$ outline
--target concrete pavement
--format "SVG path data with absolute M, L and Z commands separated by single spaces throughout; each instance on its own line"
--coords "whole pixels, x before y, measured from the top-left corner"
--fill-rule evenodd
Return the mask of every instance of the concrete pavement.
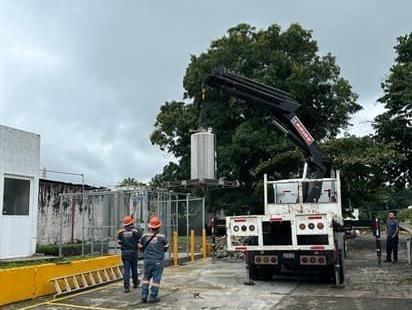
M 243 262 L 235 262 L 220 260 L 212 264 L 210 259 L 202 260 L 179 267 L 170 267 L 165 270 L 165 274 L 160 293 L 161 303 L 154 305 L 140 304 L 139 291 L 133 290 L 128 294 L 122 293 L 121 282 L 116 284 L 80 294 L 38 304 L 32 302 L 6 307 L 7 310 L 17 309 L 30 304 L 33 309 L 146 309 L 291 309 L 320 309 L 324 310 L 335 309 L 394 309 L 398 310 L 412 309 L 412 268 L 406 264 L 405 243 L 401 242 L 400 260 L 398 264 L 384 264 L 381 269 L 376 267 L 376 255 L 374 249 L 374 239 L 370 236 L 363 236 L 351 241 L 349 255 L 346 265 L 346 286 L 342 289 L 333 289 L 329 283 L 322 282 L 315 277 L 309 278 L 277 277 L 272 281 L 265 282 L 257 281 L 255 286 L 246 286 L 242 283 L 245 279 L 245 271 Z

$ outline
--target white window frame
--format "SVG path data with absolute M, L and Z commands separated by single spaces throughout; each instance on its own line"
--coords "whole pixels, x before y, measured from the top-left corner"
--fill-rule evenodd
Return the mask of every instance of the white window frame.
M 0 191 L 1 191 L 1 212 L 1 216 L 9 218 L 14 217 L 30 217 L 32 212 L 33 192 L 33 177 L 18 175 L 8 173 L 4 173 L 3 177 L 2 184 Z M 4 209 L 4 192 L 5 182 L 6 178 L 13 179 L 29 181 L 30 182 L 29 189 L 29 203 L 28 214 L 21 215 L 11 214 L 13 215 L 5 214 L 3 213 Z

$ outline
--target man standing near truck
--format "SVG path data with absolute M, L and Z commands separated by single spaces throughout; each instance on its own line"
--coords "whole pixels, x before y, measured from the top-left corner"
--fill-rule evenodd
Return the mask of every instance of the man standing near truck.
M 164 235 L 159 233 L 161 225 L 160 219 L 157 216 L 152 217 L 148 226 L 150 230 L 149 232 L 144 234 L 140 240 L 139 244 L 144 256 L 144 276 L 142 282 L 142 293 L 141 298 L 143 303 L 147 302 L 147 300 L 149 293 L 149 288 L 150 280 L 152 280 L 150 291 L 150 298 L 149 303 L 155 303 L 160 301 L 158 296 L 161 278 L 162 276 L 164 264 L 164 253 L 169 249 L 169 244 Z
M 386 224 L 387 239 L 386 242 L 386 249 L 387 257 L 385 262 L 390 262 L 397 263 L 398 259 L 398 243 L 399 239 L 398 235 L 399 231 L 399 223 L 395 216 L 394 212 L 390 212 L 387 219 Z M 393 254 L 393 261 L 392 258 L 392 252 Z
M 137 289 L 139 284 L 137 267 L 138 255 L 138 242 L 141 236 L 138 230 L 135 229 L 134 225 L 134 221 L 133 217 L 129 215 L 124 217 L 123 222 L 124 228 L 119 231 L 118 236 L 118 242 L 121 247 L 121 258 L 123 263 L 124 269 L 123 279 L 124 287 L 124 292 L 126 293 L 130 292 L 130 272 L 132 275 L 133 287 Z

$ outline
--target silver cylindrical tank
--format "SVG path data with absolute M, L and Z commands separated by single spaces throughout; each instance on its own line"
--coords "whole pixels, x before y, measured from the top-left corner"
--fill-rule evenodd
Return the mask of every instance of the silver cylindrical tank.
M 201 131 L 191 135 L 191 179 L 216 179 L 215 149 L 215 135 L 210 131 Z

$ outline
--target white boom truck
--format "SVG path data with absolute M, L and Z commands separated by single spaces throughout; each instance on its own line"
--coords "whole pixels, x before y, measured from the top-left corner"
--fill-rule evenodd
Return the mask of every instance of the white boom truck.
M 337 286 L 342 286 L 344 279 L 343 257 L 344 237 L 339 171 L 330 171 L 330 177 L 324 178 L 328 172 L 322 163 L 322 157 L 312 136 L 295 114 L 300 105 L 286 93 L 229 72 L 220 70 L 209 75 L 206 82 L 209 86 L 219 88 L 232 95 L 250 102 L 269 105 L 273 108 L 273 124 L 283 132 L 303 151 L 305 158 L 303 178 L 297 179 L 270 181 L 264 174 L 264 215 L 231 216 L 226 218 L 227 238 L 227 247 L 229 251 L 240 251 L 245 253 L 249 280 L 247 284 L 256 279 L 271 279 L 273 275 L 288 271 L 302 274 L 315 272 L 334 281 Z

